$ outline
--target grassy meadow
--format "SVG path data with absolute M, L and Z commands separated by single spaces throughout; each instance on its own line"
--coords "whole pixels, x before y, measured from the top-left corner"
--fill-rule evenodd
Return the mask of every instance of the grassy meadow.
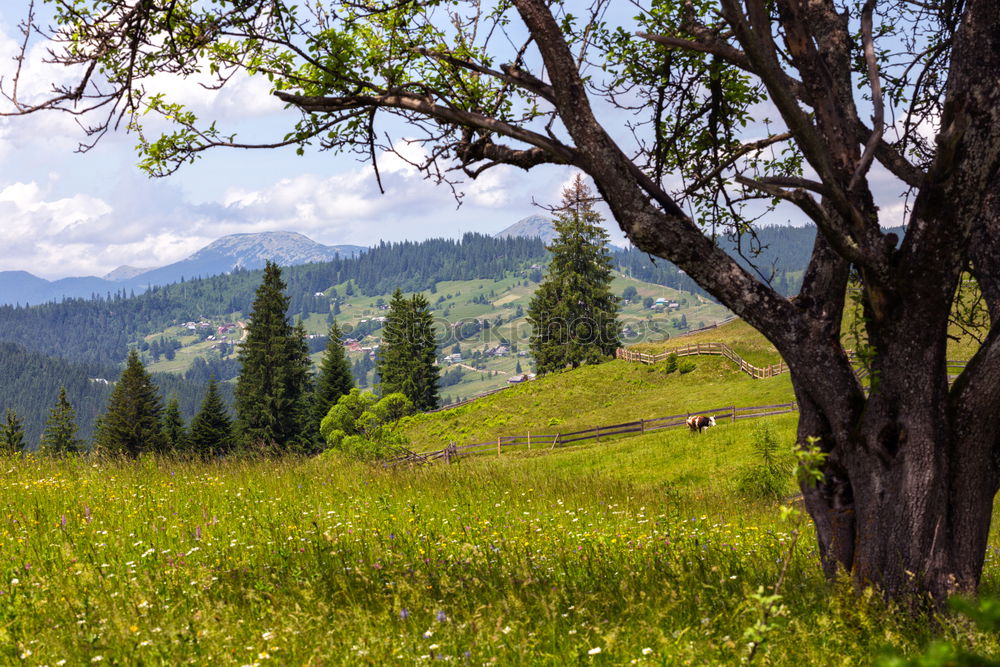
M 440 660 L 461 664 L 739 664 L 749 653 L 746 632 L 763 618 L 757 590 L 771 591 L 787 562 L 781 601 L 753 661 L 763 664 L 866 664 L 890 649 L 915 652 L 932 638 L 930 626 L 844 584 L 828 584 L 821 577 L 808 522 L 781 521 L 778 502 L 741 497 L 733 480 L 758 458 L 752 445 L 759 422 L 747 420 L 694 435 L 680 429 L 582 446 L 463 459 L 452 465 L 385 471 L 328 455 L 312 459 L 255 460 L 198 464 L 152 459 L 121 463 L 80 460 L 5 459 L 0 477 L 0 663 L 32 665 L 131 664 L 416 664 Z M 942 635 L 987 655 L 1000 658 L 1000 641 L 957 619 L 939 619 Z M 767 419 L 770 431 L 784 448 L 794 439 L 795 415 Z M 986 564 L 985 591 L 1000 591 L 996 537 Z
M 315 458 L 238 460 L 198 463 L 152 458 L 135 461 L 0 458 L 0 665 L 268 665 L 497 664 L 692 665 L 865 665 L 889 655 L 916 655 L 931 642 L 945 640 L 1000 662 L 1000 639 L 953 615 L 918 619 L 871 594 L 822 577 L 809 520 L 781 511 L 799 506 L 790 472 L 769 499 L 747 493 L 739 482 L 761 466 L 760 441 L 775 442 L 777 462 L 790 471 L 796 415 L 721 423 L 703 434 L 674 429 L 549 449 L 517 450 L 465 457 L 452 464 L 387 470 L 362 465 L 331 452 Z M 456 409 L 410 418 L 403 427 L 417 450 L 492 440 L 498 436 L 562 432 L 712 408 L 783 403 L 793 399 L 788 375 L 754 381 L 723 358 L 702 356 L 688 374 L 619 361 L 549 375 Z M 726 341 L 754 363 L 774 363 L 766 344 L 736 323 L 695 336 Z M 1000 532 L 995 521 L 981 587 L 986 595 L 1000 595 Z
M 415 450 L 431 451 L 442 448 L 452 441 L 459 445 L 490 441 L 500 436 L 566 432 L 734 405 L 738 407 L 786 403 L 795 400 L 788 374 L 757 380 L 738 370 L 732 362 L 717 356 L 687 357 L 696 367 L 689 373 L 666 373 L 659 367 L 617 360 L 594 366 L 584 366 L 575 370 L 550 374 L 460 407 L 433 414 L 418 415 L 408 420 L 404 428 Z

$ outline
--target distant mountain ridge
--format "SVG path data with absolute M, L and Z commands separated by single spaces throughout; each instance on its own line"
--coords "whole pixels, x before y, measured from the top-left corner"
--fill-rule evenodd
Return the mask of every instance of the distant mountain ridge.
M 547 245 L 556 239 L 557 235 L 551 218 L 536 214 L 523 218 L 515 223 L 495 234 L 494 238 L 529 238 L 536 237 L 541 238 Z
M 264 232 L 228 235 L 217 240 L 185 259 L 166 266 L 152 269 L 139 269 L 127 266 L 120 267 L 102 277 L 78 277 L 49 281 L 24 271 L 0 271 L 0 305 L 11 304 L 31 305 L 69 298 L 88 298 L 95 294 L 116 293 L 122 290 L 142 292 L 154 286 L 176 283 L 182 280 L 230 273 L 237 268 L 251 270 L 262 268 L 268 259 L 282 266 L 291 266 L 315 262 L 326 262 L 341 257 L 353 257 L 365 251 L 364 247 L 353 245 L 324 246 L 296 232 Z

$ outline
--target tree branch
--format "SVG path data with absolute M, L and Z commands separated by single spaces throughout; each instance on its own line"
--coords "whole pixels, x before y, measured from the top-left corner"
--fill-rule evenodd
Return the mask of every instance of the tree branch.
M 848 186 L 848 190 L 854 190 L 869 169 L 874 158 L 876 150 L 882 138 L 884 130 L 884 109 L 878 67 L 875 54 L 873 36 L 873 16 L 874 0 L 867 0 L 862 10 L 861 21 L 863 46 L 870 88 L 872 92 L 874 129 L 866 144 L 864 151 Z
M 283 101 L 309 113 L 329 113 L 360 108 L 386 108 L 417 113 L 457 127 L 472 127 L 506 136 L 536 147 L 546 152 L 554 163 L 576 164 L 579 156 L 571 148 L 549 137 L 473 112 L 436 105 L 429 97 L 403 92 L 392 92 L 380 95 L 360 95 L 337 97 L 309 96 L 276 91 L 275 95 Z

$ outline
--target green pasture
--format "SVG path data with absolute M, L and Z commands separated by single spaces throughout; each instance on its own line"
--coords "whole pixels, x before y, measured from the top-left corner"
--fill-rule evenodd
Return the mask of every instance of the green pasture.
M 404 427 L 416 450 L 439 450 L 452 441 L 459 445 L 495 440 L 498 436 L 560 433 L 730 406 L 744 407 L 787 403 L 795 400 L 788 374 L 766 379 L 752 379 L 725 358 L 714 356 L 687 357 L 696 367 L 689 373 L 666 373 L 661 367 L 623 361 L 615 361 L 547 375 L 457 408 L 410 418 Z
M 916 652 L 937 635 L 998 659 L 998 637 L 974 630 L 958 618 L 916 619 L 873 596 L 821 578 L 809 523 L 779 520 L 779 502 L 740 497 L 732 479 L 757 460 L 751 444 L 755 424 L 749 421 L 721 425 L 701 436 L 680 430 L 559 449 L 465 458 L 453 464 L 389 471 L 365 467 L 330 454 L 319 458 L 189 463 L 149 458 L 135 462 L 5 459 L 0 476 L 0 664 L 36 665 L 287 664 L 332 665 L 430 664 L 739 664 L 748 656 L 747 630 L 762 618 L 758 590 L 770 593 L 787 563 L 779 613 L 771 618 L 755 663 L 780 665 L 868 665 L 886 651 Z M 768 420 L 782 448 L 791 445 L 795 415 Z M 986 566 L 984 590 L 996 593 L 1000 584 L 995 537 Z M 795 505 L 790 478 L 785 502 Z

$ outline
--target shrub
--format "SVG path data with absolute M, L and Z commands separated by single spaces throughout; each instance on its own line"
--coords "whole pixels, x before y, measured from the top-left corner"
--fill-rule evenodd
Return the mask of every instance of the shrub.
M 691 372 L 696 369 L 696 364 L 692 361 L 688 360 L 684 360 L 678 364 L 677 369 L 680 374 L 686 374 Z
M 336 405 L 332 406 L 321 422 L 320 432 L 330 449 L 337 449 L 347 455 L 360 460 L 377 460 L 392 455 L 402 446 L 408 445 L 408 440 L 397 428 L 401 420 L 414 412 L 414 405 L 403 393 L 392 393 L 380 399 L 370 392 L 362 392 L 354 387 L 349 394 L 342 396 Z
M 666 374 L 672 373 L 678 369 L 678 358 L 676 353 L 671 353 L 665 360 L 658 363 L 653 367 Z
M 779 455 L 779 443 L 769 424 L 762 421 L 756 424 L 751 435 L 753 448 L 759 457 L 759 462 L 743 468 L 737 475 L 737 490 L 740 494 L 750 498 L 771 499 L 780 498 L 785 490 L 790 473 L 790 464 Z

